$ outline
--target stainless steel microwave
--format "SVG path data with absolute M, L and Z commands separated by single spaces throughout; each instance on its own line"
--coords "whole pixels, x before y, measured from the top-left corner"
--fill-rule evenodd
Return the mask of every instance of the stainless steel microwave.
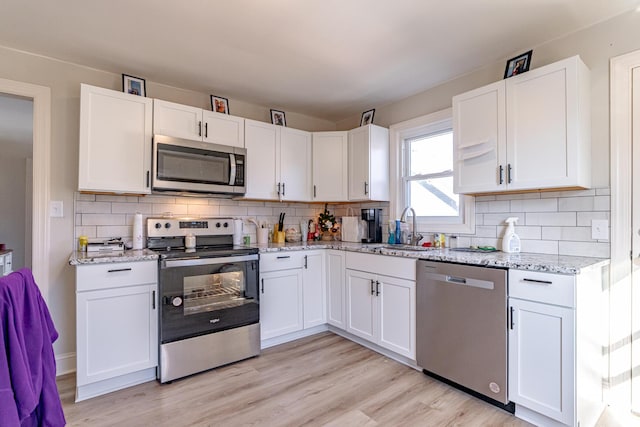
M 153 135 L 153 158 L 152 191 L 159 192 L 198 193 L 239 195 L 246 192 L 245 178 L 246 174 L 246 149 L 242 148 L 188 140 L 160 135 Z

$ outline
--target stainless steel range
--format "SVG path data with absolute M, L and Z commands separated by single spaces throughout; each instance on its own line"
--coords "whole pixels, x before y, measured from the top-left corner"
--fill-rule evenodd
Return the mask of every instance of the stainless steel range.
M 233 245 L 234 223 L 232 218 L 171 219 L 163 218 L 148 218 L 147 223 L 147 247 L 159 253 L 159 293 L 160 297 L 159 324 L 159 360 L 158 379 L 163 383 L 236 361 L 258 355 L 260 351 L 259 298 L 258 290 L 259 270 L 258 249 Z

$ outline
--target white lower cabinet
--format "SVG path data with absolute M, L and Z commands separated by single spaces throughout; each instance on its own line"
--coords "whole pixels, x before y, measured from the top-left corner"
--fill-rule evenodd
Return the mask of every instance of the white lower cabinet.
M 345 280 L 345 255 L 344 251 L 334 250 L 327 250 L 326 255 L 326 275 L 327 297 L 327 323 L 342 330 L 346 329 Z
M 294 251 L 262 254 L 260 258 L 260 310 L 261 340 L 266 340 L 321 325 L 326 323 L 326 299 L 324 265 L 324 251 Z
M 139 262 L 76 266 L 77 377 L 76 401 L 82 400 L 146 381 L 155 379 L 155 369 L 157 365 L 158 345 L 157 261 L 143 261 Z
M 415 329 L 416 325 L 415 314 L 416 301 L 415 288 L 415 259 L 410 259 L 359 253 L 347 253 L 345 278 L 346 296 L 346 331 L 415 361 Z
M 302 289 L 302 268 L 288 270 L 267 272 L 261 274 L 260 309 L 261 340 L 263 340 L 298 331 L 303 329 L 303 317 L 302 304 L 303 300 Z
M 553 426 L 578 426 L 585 427 L 595 425 L 602 411 L 602 371 L 601 306 L 603 299 L 601 268 L 594 268 L 575 275 L 565 275 L 514 270 L 509 270 L 509 399 L 516 404 L 516 416 L 538 425 Z

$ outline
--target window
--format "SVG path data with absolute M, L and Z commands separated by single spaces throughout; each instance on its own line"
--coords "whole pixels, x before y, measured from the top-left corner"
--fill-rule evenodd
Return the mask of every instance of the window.
M 415 210 L 417 218 L 417 227 L 419 232 L 474 233 L 474 205 L 472 197 L 453 194 L 453 135 L 451 115 L 451 109 L 442 111 L 391 126 L 391 141 L 392 157 L 391 177 L 396 179 L 395 188 L 397 193 L 392 195 L 391 217 L 399 218 L 405 207 L 410 206 Z

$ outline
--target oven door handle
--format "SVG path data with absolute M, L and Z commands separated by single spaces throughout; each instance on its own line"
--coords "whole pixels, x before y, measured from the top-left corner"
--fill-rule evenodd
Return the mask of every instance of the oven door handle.
M 247 255 L 226 257 L 200 258 L 178 259 L 165 260 L 161 261 L 161 268 L 169 268 L 193 266 L 210 265 L 217 265 L 258 260 L 259 258 L 258 254 L 253 254 L 251 255 Z

